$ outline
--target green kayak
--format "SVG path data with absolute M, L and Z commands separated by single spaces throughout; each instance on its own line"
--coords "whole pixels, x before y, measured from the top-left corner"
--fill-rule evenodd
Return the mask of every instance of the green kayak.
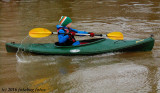
M 41 44 L 41 43 L 30 44 L 26 45 L 28 46 L 20 44 L 12 42 L 13 43 L 6 43 L 6 48 L 7 52 L 15 52 L 19 49 L 23 51 L 32 53 L 36 54 L 51 55 L 92 55 L 105 53 L 116 52 L 125 52 L 142 51 L 151 51 L 154 45 L 154 41 L 156 41 L 151 37 L 145 39 L 131 40 L 114 40 L 102 38 L 95 39 L 85 40 L 80 41 L 81 45 L 75 46 L 59 46 L 59 44 L 57 43 L 45 43 Z

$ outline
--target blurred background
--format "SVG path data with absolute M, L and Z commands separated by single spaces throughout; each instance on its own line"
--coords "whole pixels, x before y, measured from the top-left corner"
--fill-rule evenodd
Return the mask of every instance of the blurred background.
M 3 88 L 16 88 L 45 89 L 45 91 L 40 92 L 47 93 L 51 92 L 54 93 L 138 93 L 160 93 L 160 23 L 160 4 L 159 0 L 0 0 L 0 93 Z M 118 31 L 123 33 L 125 39 L 141 39 L 145 38 L 150 37 L 150 34 L 154 34 L 155 42 L 155 46 L 151 52 L 143 52 L 121 53 L 114 53 L 104 54 L 92 56 L 48 56 L 28 54 L 20 52 L 16 53 L 7 53 L 5 47 L 5 43 L 9 42 L 26 43 L 53 43 L 58 40 L 56 34 L 45 38 L 39 39 L 33 39 L 28 36 L 28 32 L 32 29 L 37 27 L 41 27 L 46 28 L 56 33 L 56 26 L 61 16 L 68 16 L 72 19 L 73 23 L 72 28 L 77 29 L 81 31 L 86 31 L 90 32 L 106 34 L 114 31 Z M 86 39 L 92 37 L 75 37 L 78 39 Z

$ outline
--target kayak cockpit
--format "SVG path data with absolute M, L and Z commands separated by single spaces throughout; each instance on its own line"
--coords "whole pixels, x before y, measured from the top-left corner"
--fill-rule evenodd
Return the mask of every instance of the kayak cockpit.
M 98 42 L 105 40 L 105 38 L 95 38 L 97 39 L 92 39 L 84 40 L 80 40 L 80 45 L 76 45 L 79 46 L 86 45 Z M 66 46 L 62 45 L 58 42 L 56 42 L 55 45 L 57 47 L 73 47 L 71 46 Z
M 94 39 L 82 40 L 80 41 L 80 45 L 87 44 L 91 43 L 99 41 L 98 42 L 102 41 L 100 40 L 105 40 L 105 38 L 96 38 L 98 39 Z

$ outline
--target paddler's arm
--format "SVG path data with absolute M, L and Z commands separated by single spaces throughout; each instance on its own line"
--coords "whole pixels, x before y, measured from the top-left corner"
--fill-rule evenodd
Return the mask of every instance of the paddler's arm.
M 71 27 L 71 30 L 77 33 L 82 34 L 90 34 L 88 32 L 84 31 L 79 31 L 76 29 L 72 29 Z
M 94 37 L 94 33 L 90 32 L 83 31 L 79 31 L 75 29 L 71 29 L 73 28 L 70 29 L 76 32 L 76 33 L 85 34 L 90 34 L 91 37 Z M 81 36 L 83 36 L 82 34 Z
M 59 34 L 61 33 L 65 33 L 64 30 L 59 30 L 58 39 L 59 39 L 59 43 L 65 43 L 69 37 L 69 35 Z

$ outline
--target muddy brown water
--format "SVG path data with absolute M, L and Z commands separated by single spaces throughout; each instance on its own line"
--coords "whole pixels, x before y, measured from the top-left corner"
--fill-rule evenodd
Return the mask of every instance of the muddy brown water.
M 49 93 L 160 93 L 160 4 L 159 0 L 0 0 L 0 93 L 13 91 L 12 93 L 18 91 L 22 93 L 27 92 L 29 93 L 33 91 L 36 92 Z M 61 15 L 66 15 L 72 18 L 73 22 L 72 28 L 75 28 L 79 30 L 83 30 L 96 33 L 100 33 L 104 34 L 115 31 L 119 31 L 123 33 L 125 39 L 139 39 L 146 38 L 150 36 L 150 34 L 154 34 L 155 42 L 155 46 L 151 52 L 142 52 L 120 53 L 114 53 L 104 54 L 92 56 L 51 56 L 27 54 L 20 51 L 17 53 L 7 53 L 5 47 L 5 43 L 15 41 L 13 42 L 22 43 L 49 42 L 49 43 L 57 41 L 57 36 L 53 35 L 42 39 L 32 39 L 28 37 L 28 31 L 33 28 L 40 27 L 46 28 L 52 31 L 56 31 L 56 26 Z M 91 37 L 75 37 L 78 39 L 87 39 Z

